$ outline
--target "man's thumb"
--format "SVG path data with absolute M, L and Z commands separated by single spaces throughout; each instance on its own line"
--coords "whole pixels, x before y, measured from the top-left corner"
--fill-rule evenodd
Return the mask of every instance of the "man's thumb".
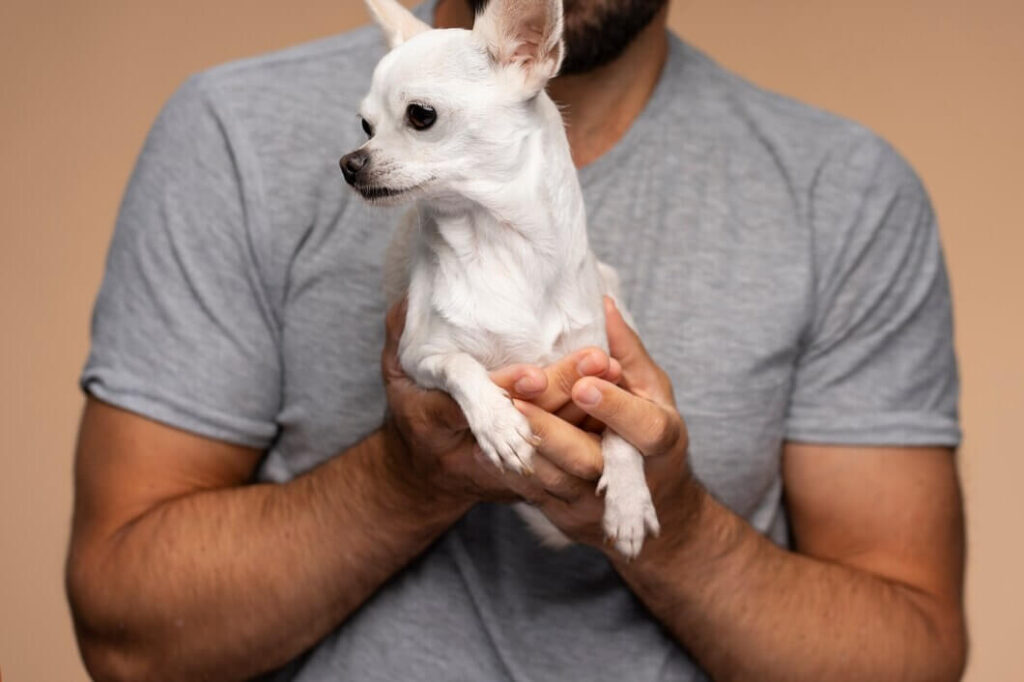
M 624 373 L 635 368 L 639 362 L 650 362 L 648 355 L 636 331 L 629 325 L 611 297 L 605 296 L 604 300 L 606 324 L 610 355 L 618 360 L 622 364 Z

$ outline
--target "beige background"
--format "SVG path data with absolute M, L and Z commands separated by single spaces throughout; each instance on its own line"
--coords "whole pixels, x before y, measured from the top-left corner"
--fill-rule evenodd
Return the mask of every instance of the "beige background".
M 70 462 L 80 398 L 74 381 L 87 351 L 87 324 L 120 194 L 148 126 L 166 97 L 190 73 L 216 63 L 329 34 L 365 21 L 357 0 L 148 0 L 3 0 L 0 11 L 0 313 L 0 600 L 0 664 L 7 682 L 83 680 L 62 590 L 61 573 L 71 499 Z M 1018 427 L 1024 419 L 1024 275 L 1019 255 L 1024 248 L 1023 175 L 1020 156 L 1024 148 L 1024 8 L 1018 0 L 858 0 L 677 0 L 671 15 L 672 27 L 727 65 L 759 83 L 861 121 L 890 139 L 917 167 L 936 202 L 952 275 L 964 388 L 963 413 L 967 436 L 961 459 L 968 504 L 970 553 L 968 598 L 973 644 L 968 679 L 978 681 L 1024 680 L 1024 533 L 1024 459 Z

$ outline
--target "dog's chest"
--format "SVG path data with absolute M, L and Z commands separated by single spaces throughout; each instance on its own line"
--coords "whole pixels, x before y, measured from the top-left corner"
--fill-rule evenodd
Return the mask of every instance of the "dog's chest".
M 481 254 L 471 261 L 456 264 L 440 261 L 432 268 L 431 287 L 431 314 L 436 318 L 432 326 L 436 335 L 450 336 L 450 342 L 460 350 L 469 353 L 489 369 L 520 362 L 546 364 L 558 358 L 566 352 L 594 342 L 594 331 L 601 328 L 601 305 L 598 296 L 589 302 L 552 296 L 550 284 L 537 268 L 533 270 L 505 253 Z

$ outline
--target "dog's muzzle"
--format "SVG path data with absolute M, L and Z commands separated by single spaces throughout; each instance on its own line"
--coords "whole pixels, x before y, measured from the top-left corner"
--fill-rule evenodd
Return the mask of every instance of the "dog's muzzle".
M 368 153 L 364 150 L 358 149 L 342 157 L 339 162 L 342 173 L 347 183 L 354 186 L 360 172 L 368 165 L 369 157 Z

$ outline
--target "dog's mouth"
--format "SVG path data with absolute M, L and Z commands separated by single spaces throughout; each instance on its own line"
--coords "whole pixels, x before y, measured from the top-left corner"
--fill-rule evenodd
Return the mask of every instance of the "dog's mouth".
M 398 188 L 378 185 L 354 185 L 354 187 L 366 201 L 380 203 L 391 203 L 422 188 L 427 182 L 422 182 L 411 186 Z
M 356 186 L 357 191 L 366 199 L 370 200 L 390 198 L 402 195 L 415 188 L 396 188 L 380 186 Z

